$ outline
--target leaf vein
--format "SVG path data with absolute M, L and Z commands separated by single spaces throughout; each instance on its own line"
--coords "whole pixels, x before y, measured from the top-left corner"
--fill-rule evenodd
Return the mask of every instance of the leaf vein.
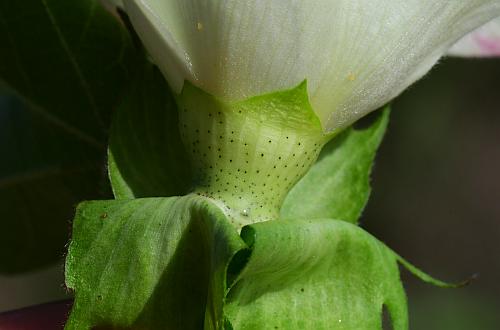
M 20 58 L 16 43 L 15 43 L 14 39 L 9 31 L 9 26 L 7 22 L 2 14 L 1 10 L 0 13 L 0 21 L 5 28 L 5 32 L 7 36 L 7 40 L 11 45 L 11 49 L 13 53 L 15 59 L 14 61 L 17 68 L 28 90 L 33 91 L 32 87 L 31 82 L 29 78 L 20 61 Z
M 66 122 L 57 116 L 51 113 L 41 106 L 27 98 L 16 90 L 11 87 L 4 81 L 0 78 L 0 85 L 6 88 L 10 93 L 21 101 L 30 110 L 39 115 L 45 119 L 52 124 L 59 127 L 67 132 L 97 149 L 104 149 L 105 145 L 97 139 L 88 134 L 80 129 Z
M 77 76 L 81 86 L 87 98 L 95 116 L 99 124 L 103 130 L 105 130 L 105 126 L 100 114 L 96 103 L 92 93 L 89 85 L 83 73 L 75 56 L 71 50 L 62 32 L 58 26 L 55 18 L 52 12 L 47 4 L 47 0 L 42 0 L 42 3 L 49 19 L 52 25 L 60 43 L 62 48 L 68 56 L 72 67 L 74 70 Z

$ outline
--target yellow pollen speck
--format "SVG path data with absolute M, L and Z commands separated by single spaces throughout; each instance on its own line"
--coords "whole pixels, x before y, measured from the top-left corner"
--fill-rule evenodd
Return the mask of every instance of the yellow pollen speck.
M 349 73 L 347 77 L 348 80 L 350 81 L 354 81 L 356 79 L 356 75 L 352 73 Z
M 197 30 L 199 31 L 203 30 L 203 24 L 201 22 L 197 22 Z

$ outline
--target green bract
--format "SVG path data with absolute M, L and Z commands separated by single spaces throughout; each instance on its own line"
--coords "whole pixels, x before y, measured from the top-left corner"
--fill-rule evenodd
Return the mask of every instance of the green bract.
M 381 243 L 358 227 L 346 222 L 328 219 L 272 221 L 244 228 L 242 241 L 218 208 L 198 197 L 192 196 L 179 197 L 87 202 L 80 205 L 75 221 L 74 234 L 67 261 L 67 285 L 75 290 L 75 304 L 66 329 L 89 329 L 94 326 L 125 327 L 144 329 L 202 329 L 221 329 L 228 321 L 236 329 L 261 329 L 265 328 L 296 329 L 373 329 L 381 326 L 382 305 L 387 305 L 397 329 L 405 329 L 407 321 L 404 291 L 400 283 L 395 255 Z M 236 258 L 227 273 L 232 256 L 246 249 L 251 249 L 238 257 L 250 255 L 249 260 Z
M 218 209 L 196 196 L 89 202 L 80 205 L 74 224 L 73 238 L 66 264 L 67 285 L 75 290 L 75 304 L 66 329 L 90 329 L 95 326 L 105 327 L 122 327 L 144 329 L 202 329 L 205 317 L 208 322 L 215 322 L 221 318 L 225 270 L 232 255 L 245 245 Z
M 268 222 L 245 227 L 242 235 L 252 248 L 252 254 L 246 266 L 240 274 L 228 294 L 225 310 L 234 329 L 380 329 L 382 325 L 382 315 L 383 305 L 387 307 L 396 330 L 407 328 L 406 299 L 400 280 L 396 259 L 392 252 L 380 242 L 358 227 L 343 221 L 329 219 L 291 220 Z
M 247 112 L 265 107 L 297 109 L 298 118 L 282 126 L 295 126 L 294 145 L 302 127 L 317 127 L 308 111 L 301 112 L 305 104 L 304 84 L 292 90 L 262 96 L 235 104 L 224 103 L 193 87 L 185 86 L 183 95 L 177 96 L 178 112 L 173 97 L 158 72 L 146 64 L 141 81 L 117 114 L 111 136 L 109 169 L 116 200 L 82 203 L 78 208 L 66 264 L 67 285 L 75 291 L 75 305 L 67 325 L 67 329 L 88 329 L 94 327 L 111 327 L 141 329 L 297 329 L 372 329 L 381 327 L 383 306 L 387 307 L 396 329 L 407 328 L 406 302 L 397 267 L 398 257 L 383 244 L 354 224 L 365 205 L 369 191 L 368 178 L 373 158 L 387 124 L 387 110 L 378 115 L 370 125 L 362 129 L 350 128 L 327 144 L 312 167 L 290 192 L 284 188 L 285 202 L 278 213 L 269 212 L 277 215 L 270 221 L 244 226 L 240 237 L 237 230 L 242 224 L 234 224 L 234 217 L 216 196 L 207 197 L 208 191 L 200 192 L 201 187 L 213 189 L 197 171 L 195 162 L 194 172 L 176 160 L 199 159 L 201 151 L 191 149 L 196 130 L 207 124 L 215 131 L 217 124 L 208 119 L 208 114 L 220 109 L 221 115 L 212 115 L 230 122 L 222 126 L 230 138 L 231 124 L 238 125 L 238 109 L 244 107 Z M 220 167 L 229 180 L 236 182 L 245 176 L 232 173 L 228 155 L 238 156 L 246 140 L 254 149 L 269 148 L 269 140 L 254 132 L 237 135 L 235 130 L 234 142 L 215 134 L 212 142 L 223 140 L 224 162 L 220 163 L 216 152 L 213 164 Z M 275 170 L 259 160 L 262 156 L 256 151 L 247 163 L 234 161 L 242 169 L 258 167 Z M 258 116 L 259 125 L 272 131 L 282 119 L 277 110 L 274 117 Z M 198 121 L 185 114 L 196 109 L 196 104 L 201 114 Z M 241 190 L 228 184 L 226 194 L 238 195 Z M 269 154 L 283 152 L 283 145 L 277 149 L 266 149 Z M 252 180 L 260 180 L 260 173 L 247 173 Z M 176 128 L 178 123 L 187 149 L 181 147 L 181 135 Z M 352 197 L 347 204 L 339 195 Z M 319 141 L 326 142 L 326 137 L 321 132 Z M 243 192 L 244 199 L 256 198 Z M 197 192 L 176 198 L 190 190 Z M 311 207 L 317 198 L 318 208 Z M 189 103 L 182 99 L 190 94 Z M 323 180 L 317 180 L 321 171 Z

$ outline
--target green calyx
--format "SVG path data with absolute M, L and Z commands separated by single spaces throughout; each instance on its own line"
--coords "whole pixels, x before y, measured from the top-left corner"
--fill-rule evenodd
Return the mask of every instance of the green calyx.
M 177 128 L 197 121 L 186 122 L 183 108 L 178 109 L 161 75 L 154 67 L 146 66 L 143 78 L 138 80 L 121 110 L 115 113 L 109 148 L 108 168 L 115 200 L 87 202 L 80 205 L 73 223 L 73 233 L 66 261 L 66 285 L 75 292 L 75 303 L 65 329 L 233 329 L 238 330 L 277 329 L 381 329 L 383 305 L 388 310 L 394 329 L 407 330 L 406 300 L 398 274 L 397 261 L 426 282 L 441 284 L 416 269 L 356 225 L 370 192 L 369 173 L 388 121 L 388 109 L 378 113 L 368 125 L 347 128 L 324 147 L 315 163 L 287 195 L 280 211 L 279 221 L 270 221 L 249 225 L 238 235 L 230 221 L 235 221 L 207 198 L 188 192 L 201 187 L 199 176 L 193 179 L 186 153 L 193 150 L 185 148 Z M 240 106 L 247 105 L 247 124 L 239 124 L 241 137 L 246 126 L 262 117 L 262 126 L 291 130 L 298 136 L 315 133 L 324 138 L 313 113 L 307 110 L 307 99 L 304 86 L 302 88 L 241 102 Z M 202 115 L 209 109 L 221 109 L 228 123 L 234 124 L 236 106 L 221 102 L 191 86 L 186 86 L 182 96 L 177 96 L 178 105 L 188 104 Z M 271 111 L 257 104 L 269 104 L 272 99 L 277 111 Z M 178 114 L 184 117 L 178 126 Z
M 306 83 L 304 82 L 295 88 L 252 98 L 237 102 L 228 102 L 222 101 L 187 83 L 177 98 L 181 136 L 188 154 L 194 175 L 192 191 L 215 202 L 226 214 L 238 229 L 248 224 L 279 218 L 280 208 L 288 192 L 315 162 L 323 146 L 332 137 L 323 133 L 320 122 L 309 104 Z

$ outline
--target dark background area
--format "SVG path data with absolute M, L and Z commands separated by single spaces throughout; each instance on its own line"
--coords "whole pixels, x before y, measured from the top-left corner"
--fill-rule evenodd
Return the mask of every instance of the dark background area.
M 466 287 L 458 289 L 440 289 L 422 283 L 403 270 L 403 279 L 407 289 L 410 308 L 410 324 L 412 329 L 494 330 L 500 328 L 500 66 L 500 60 L 487 60 L 445 59 L 427 76 L 394 101 L 390 125 L 377 158 L 372 179 L 373 192 L 362 219 L 362 226 L 411 262 L 430 274 L 447 281 L 460 281 L 478 272 L 479 278 Z
M 480 276 L 468 286 L 460 289 L 440 289 L 422 283 L 404 271 L 402 275 L 409 296 L 411 328 L 419 330 L 464 329 L 487 330 L 500 329 L 500 182 L 500 60 L 480 60 L 444 59 L 432 72 L 402 95 L 394 102 L 389 129 L 377 158 L 372 179 L 373 188 L 372 197 L 362 218 L 362 226 L 415 265 L 434 276 L 447 281 L 461 281 L 478 272 Z M 13 277 L 0 276 L 0 311 L 58 299 L 64 297 L 62 267 L 62 263 L 40 271 Z

